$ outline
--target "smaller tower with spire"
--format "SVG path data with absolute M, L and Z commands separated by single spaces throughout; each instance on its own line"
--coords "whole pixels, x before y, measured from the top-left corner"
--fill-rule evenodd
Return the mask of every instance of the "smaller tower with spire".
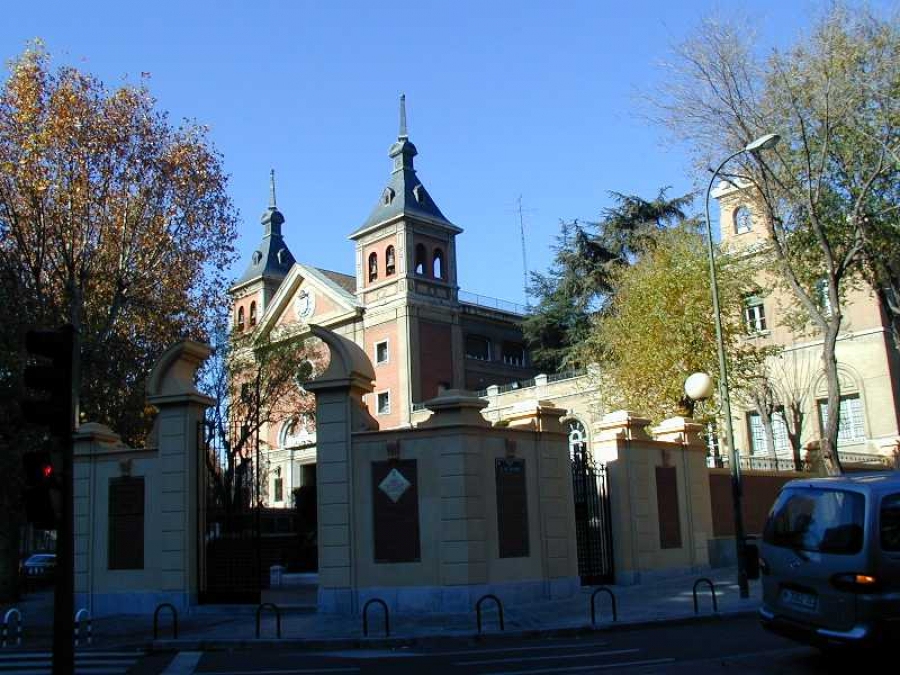
M 236 330 L 246 330 L 254 327 L 287 274 L 295 263 L 295 259 L 283 238 L 282 229 L 285 219 L 282 213 L 277 209 L 274 168 L 270 172 L 269 206 L 260 218 L 263 229 L 263 238 L 252 254 L 250 262 L 244 273 L 231 288 L 229 292 L 233 299 L 233 322 Z

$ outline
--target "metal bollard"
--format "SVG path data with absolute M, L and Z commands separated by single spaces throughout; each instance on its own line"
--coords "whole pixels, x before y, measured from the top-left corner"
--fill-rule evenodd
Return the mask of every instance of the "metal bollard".
M 22 614 L 17 608 L 11 608 L 5 614 L 2 626 L 2 637 L 0 646 L 4 648 L 7 646 L 8 638 L 8 632 L 10 619 L 14 615 L 16 618 L 17 629 L 16 630 L 16 646 L 21 646 L 22 642 L 23 627 Z
M 282 637 L 281 632 L 281 616 L 280 609 L 274 603 L 263 603 L 258 606 L 256 613 L 256 638 L 260 639 L 261 617 L 261 613 L 263 609 L 269 608 L 275 611 L 276 615 L 276 620 L 277 638 L 279 639 Z
M 390 637 L 390 631 L 389 612 L 387 604 L 382 600 L 378 598 L 373 598 L 366 602 L 363 609 L 363 627 L 364 637 L 368 637 L 368 621 L 367 614 L 369 606 L 374 603 L 380 604 L 384 611 L 385 627 L 386 637 Z
M 173 638 L 178 640 L 178 617 L 176 608 L 170 603 L 162 603 L 155 610 L 153 618 L 153 638 L 154 640 L 158 639 L 158 626 L 159 614 L 162 609 L 167 608 L 171 611 L 173 622 Z
M 86 641 L 88 646 L 92 646 L 92 619 L 89 612 L 86 608 L 81 608 L 76 613 L 74 617 L 74 644 L 77 649 L 80 643 L 80 626 L 83 619 L 86 623 Z
M 712 596 L 713 608 L 714 613 L 718 613 L 716 593 L 714 584 L 709 578 L 700 578 L 694 583 L 693 590 L 693 601 L 695 614 L 699 613 L 697 590 L 698 586 L 702 583 L 705 583 L 709 587 Z
M 591 610 L 591 624 L 596 626 L 596 597 L 599 593 L 604 592 L 608 594 L 611 600 L 612 613 L 613 617 L 613 622 L 617 622 L 617 602 L 614 594 L 609 588 L 601 586 L 594 590 L 591 596 L 591 602 L 590 606 Z
M 478 633 L 482 634 L 481 603 L 485 600 L 489 599 L 494 601 L 498 607 L 500 631 L 505 631 L 504 624 L 503 609 L 502 604 L 499 598 L 492 594 L 486 594 L 479 599 L 476 604 L 476 612 Z

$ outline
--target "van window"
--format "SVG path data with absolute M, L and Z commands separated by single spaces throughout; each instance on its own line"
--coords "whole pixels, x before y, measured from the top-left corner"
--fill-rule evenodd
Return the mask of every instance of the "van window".
M 850 555 L 860 552 L 863 543 L 865 500 L 863 494 L 842 490 L 807 488 L 789 488 L 782 492 L 773 507 L 764 530 L 764 541 L 771 545 L 799 550 Z
M 880 530 L 881 548 L 886 551 L 896 552 L 900 551 L 900 493 L 886 496 L 882 500 L 880 516 Z

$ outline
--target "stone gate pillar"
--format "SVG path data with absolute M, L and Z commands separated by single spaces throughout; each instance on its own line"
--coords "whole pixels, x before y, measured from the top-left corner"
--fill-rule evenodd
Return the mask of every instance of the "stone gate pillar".
M 372 391 L 375 374 L 371 362 L 363 350 L 349 339 L 315 325 L 310 325 L 311 332 L 328 346 L 330 353 L 329 368 L 304 388 L 316 395 L 316 429 L 319 586 L 318 601 L 319 609 L 326 612 L 352 613 L 356 611 L 355 602 L 355 543 L 353 539 L 353 493 L 351 436 L 354 431 L 375 430 L 379 424 L 366 412 L 361 396 Z

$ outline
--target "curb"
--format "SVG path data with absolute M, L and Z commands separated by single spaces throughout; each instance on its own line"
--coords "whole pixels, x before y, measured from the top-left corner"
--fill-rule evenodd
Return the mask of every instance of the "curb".
M 750 609 L 729 610 L 716 613 L 659 619 L 651 619 L 599 624 L 595 627 L 588 624 L 576 626 L 499 631 L 493 631 L 481 634 L 473 633 L 460 633 L 453 635 L 440 635 L 436 634 L 400 637 L 306 638 L 268 638 L 252 639 L 192 638 L 148 641 L 144 644 L 150 652 L 163 651 L 214 651 L 268 649 L 296 649 L 312 651 L 368 649 L 395 649 L 404 648 L 449 646 L 510 639 L 538 639 L 556 637 L 567 637 L 701 623 L 709 623 L 730 619 L 757 616 L 757 607 Z

